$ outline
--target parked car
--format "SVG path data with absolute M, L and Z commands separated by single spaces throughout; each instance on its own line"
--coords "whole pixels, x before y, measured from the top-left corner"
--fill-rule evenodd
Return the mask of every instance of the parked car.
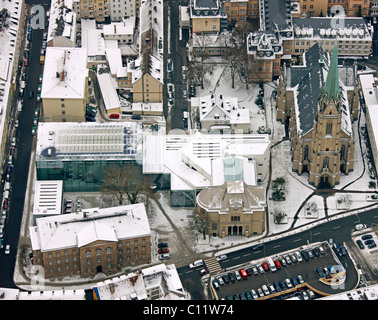
M 246 270 L 244 269 L 240 269 L 239 271 L 242 278 L 244 279 L 248 279 L 248 274 Z
M 287 261 L 287 263 L 289 266 L 292 262 L 289 256 L 287 255 L 284 256 L 286 263 Z
M 309 290 L 308 288 L 307 293 L 310 299 L 312 299 L 316 298 L 315 294 L 314 293 L 310 288 Z
M 141 116 L 139 115 L 132 115 L 131 118 L 133 120 L 141 120 Z
M 261 288 L 265 295 L 268 295 L 266 296 L 270 295 L 270 291 L 269 291 L 267 286 L 265 285 L 263 285 L 262 288 Z
M 305 290 L 304 292 L 303 290 L 302 295 L 303 300 L 309 300 L 309 298 Z
M 287 285 L 286 285 L 285 281 L 279 281 L 279 284 L 282 290 L 284 291 L 288 289 Z
M 169 249 L 166 247 L 158 249 L 158 253 L 161 254 L 165 253 L 169 253 Z
M 236 280 L 239 281 L 242 279 L 242 278 L 239 271 L 235 270 L 234 272 Z
M 356 242 L 360 249 L 364 249 L 364 245 L 362 241 L 361 240 L 357 240 Z
M 282 291 L 281 288 L 280 284 L 278 283 L 280 282 L 274 282 L 273 284 L 277 292 L 278 293 Z
M 317 273 L 319 277 L 319 278 L 323 278 L 324 277 L 324 273 L 322 272 L 321 268 L 316 268 L 315 270 Z
M 27 60 L 25 57 L 24 61 L 24 65 L 26 68 L 29 64 L 28 58 Z
M 257 292 L 259 296 L 260 297 L 264 297 L 264 293 L 262 289 L 260 287 L 259 289 L 258 287 Z
M 365 243 L 363 244 L 367 245 L 375 243 L 374 240 L 370 239 L 363 242 Z
M 318 249 L 321 255 L 325 254 L 325 251 L 322 246 L 319 246 Z
M 292 254 L 289 254 L 290 258 L 294 264 L 295 263 L 298 262 L 296 255 L 294 253 L 290 253 Z
M 304 280 L 302 276 L 300 275 L 298 275 L 297 278 L 300 284 L 304 284 Z
M 256 266 L 252 266 L 251 268 L 254 275 L 258 275 L 259 273 L 259 272 Z
M 289 289 L 293 287 L 293 286 L 289 279 L 287 279 L 289 278 L 285 279 L 285 283 L 286 285 Z
M 287 266 L 287 263 L 285 259 L 284 258 L 280 258 L 280 260 L 278 261 L 280 261 L 282 266 L 285 267 Z
M 10 254 L 10 245 L 6 245 L 5 250 L 5 254 Z
M 271 294 L 277 293 L 276 292 L 276 290 L 274 286 L 273 287 L 273 283 L 272 285 L 271 283 L 267 285 L 268 288 Z
M 300 252 L 302 256 L 305 261 L 309 261 L 309 256 L 307 251 L 303 250 L 301 251 Z
M 217 280 L 215 279 L 212 280 L 212 284 L 214 288 L 214 289 L 219 290 L 220 288 L 220 286 Z
M 168 254 L 163 254 L 159 255 L 159 260 L 165 260 L 170 259 L 170 254 L 166 253 Z
M 252 294 L 253 299 L 258 299 L 259 297 L 256 291 L 257 290 L 252 289 L 251 292 L 251 296 Z
M 253 274 L 252 268 L 249 267 L 244 270 L 247 272 L 248 276 L 252 276 Z
M 224 274 L 221 276 L 225 284 L 229 284 L 230 282 L 230 280 L 227 275 Z
M 293 285 L 294 286 L 300 285 L 299 284 L 298 280 L 294 277 L 291 278 L 291 282 Z
M 265 271 L 269 271 L 269 267 L 266 262 L 263 262 L 261 265 L 264 270 Z
M 220 276 L 219 275 L 216 279 L 221 286 L 223 286 L 225 283 L 222 277 Z M 205 270 L 207 270 L 207 273 L 208 271 L 207 267 Z
M 318 248 L 316 247 L 312 249 L 312 251 L 315 257 L 319 257 L 320 256 L 320 252 Z
M 244 295 L 246 296 L 247 300 L 253 300 L 253 298 L 251 292 L 247 291 L 245 291 Z
M 257 267 L 260 274 L 261 274 L 265 273 L 264 268 L 260 265 L 258 266 Z
M 160 242 L 159 244 L 158 242 L 158 248 L 161 248 L 168 247 L 168 243 L 164 242 Z
M 41 94 L 39 93 L 37 93 L 36 100 L 38 102 L 42 101 L 41 100 Z
M 276 266 L 277 269 L 281 269 L 282 267 L 278 259 L 274 260 L 274 262 Z
M 307 250 L 308 255 L 310 259 L 313 259 L 314 257 L 313 252 L 311 250 Z
M 370 249 L 376 247 L 376 243 L 374 242 L 369 244 L 368 245 L 368 249 Z
M 114 119 L 119 119 L 120 115 L 116 113 L 115 114 L 111 114 L 110 113 L 109 118 Z
M 7 210 L 9 207 L 9 203 L 8 199 L 4 199 L 3 202 L 3 209 Z
M 39 83 L 42 83 L 43 77 L 42 73 L 40 76 L 39 74 L 39 81 L 38 79 Z
M 228 279 L 229 277 L 230 282 L 235 283 L 236 280 L 234 274 L 232 272 L 228 272 L 230 273 L 227 273 Z
M 339 247 L 338 251 L 340 256 L 344 256 L 347 255 L 347 252 L 344 246 L 340 246 L 342 247 Z
M 16 137 L 12 137 L 11 142 L 11 146 L 14 147 L 16 146 Z
M 373 239 L 372 238 L 374 237 L 370 234 L 366 234 L 368 235 L 364 235 L 360 238 L 363 240 Z

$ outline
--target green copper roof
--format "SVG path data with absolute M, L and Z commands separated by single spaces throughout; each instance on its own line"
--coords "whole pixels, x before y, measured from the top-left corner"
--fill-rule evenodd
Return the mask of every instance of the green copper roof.
M 339 88 L 338 67 L 338 46 L 337 41 L 332 52 L 331 60 L 326 80 L 323 90 L 322 97 L 326 96 L 328 103 L 332 97 L 334 101 L 338 101 L 339 92 Z

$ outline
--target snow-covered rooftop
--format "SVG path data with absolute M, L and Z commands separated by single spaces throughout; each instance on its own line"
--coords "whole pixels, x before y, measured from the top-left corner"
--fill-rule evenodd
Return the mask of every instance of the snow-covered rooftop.
M 52 0 L 51 3 L 49 23 L 47 42 L 57 37 L 62 36 L 74 42 L 76 34 L 76 13 L 73 11 L 72 0 L 67 0 L 63 1 L 57 0 Z
M 62 160 L 67 159 L 102 159 L 135 159 L 141 156 L 142 150 L 141 142 L 142 140 L 142 131 L 138 122 L 116 122 L 92 123 L 88 122 L 82 123 L 46 122 L 40 122 L 38 128 L 36 154 L 37 161 L 46 161 L 60 159 Z
M 97 74 L 97 77 L 101 92 L 101 93 L 104 103 L 105 108 L 108 112 L 108 110 L 120 108 L 120 103 L 118 95 L 116 89 L 115 79 L 109 74 L 111 73 L 104 73 L 100 74 Z
M 45 215 L 43 216 L 61 214 L 62 201 L 63 189 L 63 180 L 51 180 L 47 181 L 41 180 L 37 180 L 35 183 L 35 191 L 33 205 L 33 215 Z
M 86 93 L 85 90 L 87 86 L 86 84 L 88 80 L 87 57 L 87 50 L 83 48 L 47 47 L 43 76 L 41 98 L 57 99 L 61 98 L 68 99 L 83 99 Z
M 98 240 L 111 241 L 116 241 L 123 239 L 151 236 L 151 231 L 149 225 L 145 208 L 143 203 L 109 208 L 95 208 L 87 209 L 82 212 L 54 216 L 36 219 L 36 227 L 30 227 L 30 235 L 33 250 L 50 251 L 73 247 L 80 247 Z

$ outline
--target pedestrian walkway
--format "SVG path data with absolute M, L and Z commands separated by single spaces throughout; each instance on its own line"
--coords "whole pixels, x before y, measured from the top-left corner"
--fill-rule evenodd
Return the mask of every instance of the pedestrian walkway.
M 208 269 L 209 273 L 214 273 L 219 271 L 222 270 L 222 269 L 219 263 L 216 259 L 215 257 L 210 257 L 212 258 L 204 259 L 205 264 Z

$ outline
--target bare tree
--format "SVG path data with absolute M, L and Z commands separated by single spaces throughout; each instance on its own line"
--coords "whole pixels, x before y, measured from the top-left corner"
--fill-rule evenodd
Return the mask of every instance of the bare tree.
M 151 187 L 153 182 L 150 176 L 143 175 L 138 165 L 130 164 L 122 166 L 115 164 L 106 168 L 104 174 L 104 181 L 100 188 L 102 193 L 114 196 L 118 201 L 121 206 L 126 198 L 132 204 L 138 203 L 138 196 L 142 194 L 148 195 L 151 191 Z

